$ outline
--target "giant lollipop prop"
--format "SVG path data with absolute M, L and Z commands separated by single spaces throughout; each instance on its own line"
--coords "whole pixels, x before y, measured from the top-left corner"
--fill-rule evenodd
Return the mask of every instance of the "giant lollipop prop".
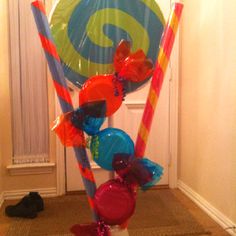
M 42 44 L 52 75 L 61 106 L 64 114 L 57 119 L 54 129 L 65 146 L 73 146 L 88 197 L 96 222 L 89 225 L 74 225 L 71 230 L 75 235 L 110 236 L 110 225 L 124 225 L 134 212 L 136 188 L 138 186 L 147 189 L 155 184 L 160 178 L 163 168 L 149 160 L 143 157 L 156 105 L 169 59 L 182 9 L 182 4 L 175 4 L 164 32 L 153 78 L 139 131 L 134 154 L 134 144 L 122 130 L 110 129 L 99 131 L 105 116 L 110 116 L 119 108 L 126 92 L 132 92 L 145 83 L 152 73 L 152 64 L 149 57 L 155 62 L 158 47 L 162 30 L 164 26 L 164 20 L 161 12 L 154 0 L 134 0 L 130 1 L 124 0 L 100 0 L 95 5 L 93 0 L 60 0 L 57 5 L 52 16 L 51 25 L 52 34 L 55 40 L 56 46 L 51 35 L 43 4 L 38 1 L 32 2 L 32 8 Z M 86 152 L 83 131 L 92 136 L 91 148 L 94 158 L 100 166 L 109 170 L 115 170 L 119 177 L 103 184 L 97 189 Z M 81 88 L 80 97 L 80 107 L 74 112 L 69 92 L 65 83 L 64 73 L 71 82 Z M 122 39 L 127 40 L 118 45 L 114 59 L 114 67 L 111 62 L 114 54 L 114 46 Z M 106 151 L 102 145 L 109 146 L 111 152 Z M 131 41 L 133 46 L 131 52 L 131 46 L 127 41 Z M 111 146 L 119 142 L 120 144 L 114 147 Z M 122 208 L 123 204 L 127 205 Z
M 130 1 L 124 0 L 101 0 L 97 1 L 91 0 L 61 0 L 56 3 L 50 22 L 50 26 L 58 51 L 66 78 L 80 88 L 91 77 L 97 75 L 111 74 L 114 70 L 113 65 L 113 58 L 116 46 L 122 39 L 132 42 L 132 50 L 135 51 L 142 49 L 146 56 L 155 62 L 157 57 L 158 48 L 165 23 L 161 10 L 155 0 L 134 0 Z M 134 91 L 149 80 L 147 79 L 138 83 L 128 80 L 127 87 L 127 93 Z

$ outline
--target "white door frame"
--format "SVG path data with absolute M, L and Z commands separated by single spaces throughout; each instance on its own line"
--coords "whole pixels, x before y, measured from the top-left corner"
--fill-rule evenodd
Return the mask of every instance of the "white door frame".
M 169 161 L 169 187 L 172 188 L 177 188 L 178 172 L 178 116 L 179 94 L 179 68 L 180 64 L 179 62 L 180 48 L 179 31 L 176 35 L 175 42 L 170 60 L 171 75 L 170 82 L 170 103 L 169 122 L 170 120 L 169 129 L 169 156 L 170 154 Z M 167 79 L 169 78 L 164 78 Z
M 170 64 L 171 73 L 170 74 L 170 78 L 164 78 L 170 80 L 169 86 L 170 92 L 170 110 L 169 114 L 170 118 L 169 131 L 169 156 L 170 154 L 169 161 L 169 188 L 177 188 L 177 167 L 178 161 L 177 163 L 178 147 L 178 98 L 179 76 L 179 35 L 177 33 L 174 47 L 172 52 Z M 65 150 L 57 138 L 56 147 L 56 161 L 57 169 L 56 167 L 57 173 L 57 194 L 60 195 L 65 194 L 66 190 L 65 189 L 65 180 L 66 182 L 65 175 Z M 60 110 L 58 102 L 56 102 L 56 115 L 60 115 Z

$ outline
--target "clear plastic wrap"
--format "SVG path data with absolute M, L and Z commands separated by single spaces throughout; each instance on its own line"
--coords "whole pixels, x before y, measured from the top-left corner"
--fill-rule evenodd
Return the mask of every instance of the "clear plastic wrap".
M 63 65 L 64 73 L 68 80 L 80 88 L 89 77 L 97 75 L 114 73 L 113 59 L 116 47 L 122 39 L 131 42 L 133 52 L 141 48 L 148 58 L 149 58 L 155 63 L 158 53 L 159 45 L 165 22 L 161 10 L 154 0 L 133 0 L 129 1 L 125 0 L 60 0 L 56 5 L 51 15 L 50 27 Z M 126 86 L 127 92 L 133 91 L 148 80 L 148 78 L 144 81 L 138 82 L 129 81 Z

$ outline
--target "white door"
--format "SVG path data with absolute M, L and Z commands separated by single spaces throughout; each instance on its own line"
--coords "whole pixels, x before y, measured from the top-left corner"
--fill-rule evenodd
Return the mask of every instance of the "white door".
M 169 80 L 170 76 L 170 70 L 168 70 L 166 74 L 164 82 L 153 121 L 145 155 L 149 159 L 161 165 L 164 169 L 164 174 L 161 180 L 158 184 L 161 185 L 168 185 L 168 173 L 169 151 L 169 127 L 170 119 L 169 115 L 170 99 L 169 101 L 170 94 L 169 90 L 170 84 Z M 113 117 L 106 121 L 102 128 L 108 127 L 108 123 L 115 128 L 120 128 L 130 135 L 133 141 L 135 142 L 137 136 L 138 130 L 146 100 L 150 83 L 147 83 L 143 88 L 127 96 L 124 103 L 120 109 L 115 113 Z M 66 183 L 66 191 L 75 191 L 84 189 L 82 181 L 75 156 L 72 148 L 67 148 L 65 153 Z M 92 167 L 98 186 L 114 176 L 113 174 L 101 168 L 92 161 L 91 156 L 88 149 L 88 154 L 90 158 Z M 170 1 L 158 1 L 166 19 L 167 19 L 170 9 Z M 73 97 L 75 103 L 78 99 L 78 93 L 74 92 Z M 178 62 L 172 61 L 173 65 Z
M 164 169 L 164 174 L 161 181 L 157 184 L 168 185 L 168 173 L 169 151 L 169 87 L 168 72 L 166 78 L 163 85 L 161 93 L 155 113 L 153 120 L 145 154 L 145 158 L 146 157 L 155 162 L 161 165 Z M 117 113 L 113 116 L 113 126 L 121 129 L 128 133 L 131 137 L 134 142 L 136 141 L 137 134 L 145 105 L 150 83 L 148 83 L 145 87 L 138 91 L 134 93 L 127 96 L 124 103 Z

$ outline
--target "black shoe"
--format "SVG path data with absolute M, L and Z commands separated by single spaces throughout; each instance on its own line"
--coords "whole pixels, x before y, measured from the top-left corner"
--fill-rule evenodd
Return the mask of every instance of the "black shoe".
M 39 194 L 38 192 L 30 192 L 29 195 L 28 195 L 35 204 L 38 212 L 44 210 L 44 203 L 42 198 Z
M 29 218 L 33 218 L 37 217 L 37 207 L 36 205 L 29 196 L 28 194 L 27 196 L 23 197 L 20 202 L 15 205 L 11 205 L 6 207 L 5 210 L 6 215 L 10 217 L 18 217 Z

